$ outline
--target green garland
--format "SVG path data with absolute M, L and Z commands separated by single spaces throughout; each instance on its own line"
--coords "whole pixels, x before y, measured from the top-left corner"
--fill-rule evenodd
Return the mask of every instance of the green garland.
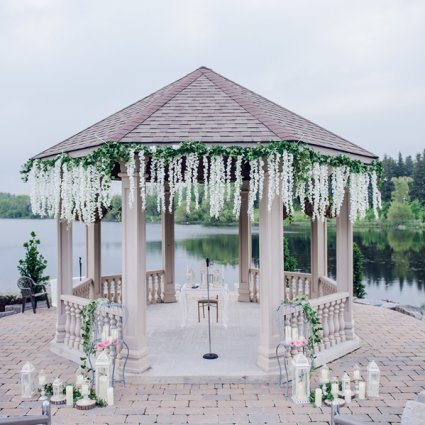
M 299 142 L 281 141 L 272 141 L 268 143 L 259 143 L 252 147 L 209 145 L 194 141 L 187 141 L 175 146 L 161 146 L 151 147 L 133 143 L 127 144 L 109 141 L 94 150 L 84 157 L 72 157 L 68 154 L 61 154 L 52 159 L 41 160 L 37 161 L 39 167 L 46 170 L 54 166 L 57 161 L 61 161 L 62 164 L 69 163 L 76 165 L 82 164 L 85 168 L 90 165 L 95 166 L 103 176 L 110 176 L 116 163 L 121 161 L 126 162 L 129 158 L 129 153 L 132 149 L 137 153 L 142 152 L 147 156 L 163 159 L 167 162 L 176 157 L 181 157 L 193 153 L 200 155 L 216 156 L 223 155 L 235 158 L 241 155 L 245 163 L 261 158 L 267 157 L 272 153 L 282 153 L 286 151 L 292 154 L 294 158 L 295 178 L 304 181 L 307 177 L 307 172 L 311 167 L 313 163 L 327 164 L 336 167 L 345 165 L 352 171 L 356 173 L 371 173 L 375 170 L 380 180 L 383 174 L 382 163 L 374 160 L 371 164 L 365 164 L 358 160 L 354 160 L 345 155 L 330 156 L 321 154 L 312 150 L 305 144 Z M 26 182 L 35 163 L 35 159 L 30 159 L 22 167 L 21 171 L 22 179 Z
M 318 317 L 317 312 L 311 305 L 307 297 L 303 295 L 293 297 L 291 303 L 299 305 L 303 308 L 305 314 L 307 319 L 311 326 L 311 333 L 309 337 L 307 346 L 310 351 L 314 353 L 314 346 L 322 341 L 320 333 L 322 329 L 320 321 Z

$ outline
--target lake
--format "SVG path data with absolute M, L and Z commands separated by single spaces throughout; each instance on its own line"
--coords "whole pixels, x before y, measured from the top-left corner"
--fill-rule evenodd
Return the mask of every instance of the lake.
M 366 229 L 357 227 L 354 232 L 354 239 L 359 245 L 364 255 L 364 281 L 368 299 L 387 299 L 405 304 L 420 305 L 425 302 L 425 235 L 423 231 L 401 230 L 376 227 Z M 231 288 L 238 279 L 238 242 L 237 227 L 209 227 L 198 225 L 175 225 L 176 262 L 176 281 L 183 284 L 186 279 L 186 266 L 192 267 L 198 274 L 201 261 L 206 257 L 212 258 L 216 266 L 221 268 L 226 281 Z M 54 220 L 26 220 L 0 219 L 0 264 L 1 268 L 0 285 L 0 293 L 16 293 L 16 282 L 18 275 L 16 267 L 17 261 L 25 255 L 22 245 L 28 238 L 33 229 L 41 240 L 40 250 L 48 261 L 47 275 L 56 277 L 56 225 Z M 121 270 L 121 223 L 104 222 L 102 226 L 102 274 L 119 274 Z M 291 252 L 297 259 L 299 271 L 310 272 L 310 233 L 309 226 L 285 225 L 285 235 L 288 239 Z M 147 269 L 157 269 L 162 267 L 161 242 L 161 224 L 147 224 Z M 79 256 L 85 269 L 85 258 L 84 226 L 77 222 L 73 227 L 73 258 L 74 276 L 79 276 Z M 335 279 L 335 227 L 330 224 L 328 232 L 328 247 L 329 275 Z M 253 263 L 258 265 L 258 228 L 253 228 Z

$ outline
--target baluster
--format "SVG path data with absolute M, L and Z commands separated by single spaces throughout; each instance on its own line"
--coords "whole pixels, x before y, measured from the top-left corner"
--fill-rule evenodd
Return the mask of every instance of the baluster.
M 335 337 L 334 318 L 334 302 L 330 302 L 329 305 L 329 318 L 328 322 L 329 326 L 329 335 L 330 345 L 331 347 L 335 345 Z
M 319 277 L 318 286 L 318 292 L 319 292 L 318 296 L 321 297 L 323 296 L 323 282 Z
M 75 334 L 74 347 L 77 351 L 78 350 L 80 349 L 81 335 L 81 315 L 80 317 L 81 306 L 77 304 L 75 308 Z
M 163 270 L 161 273 L 161 302 L 164 302 L 165 298 L 165 273 Z
M 341 342 L 340 331 L 339 333 L 340 328 L 339 323 L 339 314 L 340 304 L 340 300 L 336 300 L 335 303 L 334 319 L 335 337 L 336 344 L 338 344 Z
M 108 279 L 105 279 L 102 286 L 102 297 L 105 298 L 106 298 L 107 294 L 107 289 Z
M 306 277 L 307 294 L 308 298 L 311 299 L 311 281 L 309 277 Z
M 323 327 L 322 322 L 323 324 L 322 311 L 323 307 L 322 305 L 318 305 L 317 308 L 317 316 L 319 321 L 319 325 L 322 329 L 319 331 L 320 339 L 321 339 L 320 343 L 316 344 L 316 347 L 315 347 L 317 351 L 322 351 L 324 350 L 323 333 Z
M 160 277 L 159 273 L 155 273 L 155 302 L 156 304 L 160 302 Z
M 118 303 L 121 304 L 122 304 L 122 280 L 120 277 L 118 280 Z
M 61 301 L 64 303 L 65 307 L 65 333 L 64 342 L 65 346 L 68 346 L 69 342 L 70 334 L 70 305 L 68 301 Z
M 328 303 L 327 303 L 323 305 L 323 313 L 322 318 L 323 316 L 323 341 L 325 349 L 326 349 L 330 348 L 329 333 L 328 316 L 329 312 Z
M 305 320 L 304 316 L 304 312 L 302 308 L 300 306 L 298 313 L 298 332 L 299 338 L 297 339 L 301 339 L 301 337 L 305 337 L 306 335 L 304 331 L 305 330 L 304 321 Z
M 73 348 L 75 339 L 75 304 L 73 303 L 71 303 L 70 312 L 71 317 L 70 324 L 70 331 L 69 329 L 70 334 L 69 341 L 69 345 L 67 345 L 71 348 Z
M 341 342 L 342 342 L 346 341 L 345 324 L 345 311 L 346 299 L 342 299 L 344 300 L 341 300 L 341 304 L 339 312 L 340 331 L 341 337 Z
M 256 273 L 256 278 L 255 280 L 256 284 L 255 289 L 256 287 L 256 294 L 255 299 L 256 297 L 256 302 L 259 303 L 260 301 L 260 275 L 258 271 Z
M 255 271 L 252 276 L 253 292 L 253 301 L 256 302 L 257 302 L 257 274 Z
M 149 304 L 150 304 L 149 299 L 149 285 L 150 277 L 150 273 L 147 273 L 146 276 L 146 303 Z
M 291 308 L 292 311 L 290 320 L 291 322 L 291 332 L 293 335 L 293 329 L 298 328 L 298 319 L 297 321 L 298 311 L 296 310 L 292 310 Z M 291 349 L 291 356 L 294 357 L 295 357 L 298 352 L 298 348 L 294 346 Z

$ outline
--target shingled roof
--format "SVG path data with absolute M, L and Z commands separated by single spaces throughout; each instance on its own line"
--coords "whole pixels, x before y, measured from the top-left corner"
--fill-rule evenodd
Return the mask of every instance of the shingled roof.
M 40 153 L 36 158 L 45 158 L 64 152 L 77 154 L 111 140 L 124 143 L 159 144 L 173 144 L 190 140 L 219 144 L 246 145 L 275 140 L 286 140 L 301 141 L 316 149 L 333 153 L 344 153 L 368 162 L 376 156 L 368 151 L 332 133 L 304 118 L 227 79 L 206 67 L 202 67 L 137 102 L 113 114 L 71 137 Z

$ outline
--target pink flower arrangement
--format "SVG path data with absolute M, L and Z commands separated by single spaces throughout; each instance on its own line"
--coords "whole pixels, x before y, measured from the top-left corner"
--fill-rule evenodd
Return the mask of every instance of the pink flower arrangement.
M 305 338 L 298 340 L 294 340 L 289 343 L 290 346 L 295 347 L 303 347 L 308 345 L 308 342 L 306 338 Z
M 97 345 L 97 349 L 99 350 L 103 350 L 103 349 L 108 347 L 111 345 L 117 345 L 119 339 L 115 338 L 111 340 L 109 339 L 107 339 L 103 341 L 98 343 Z

